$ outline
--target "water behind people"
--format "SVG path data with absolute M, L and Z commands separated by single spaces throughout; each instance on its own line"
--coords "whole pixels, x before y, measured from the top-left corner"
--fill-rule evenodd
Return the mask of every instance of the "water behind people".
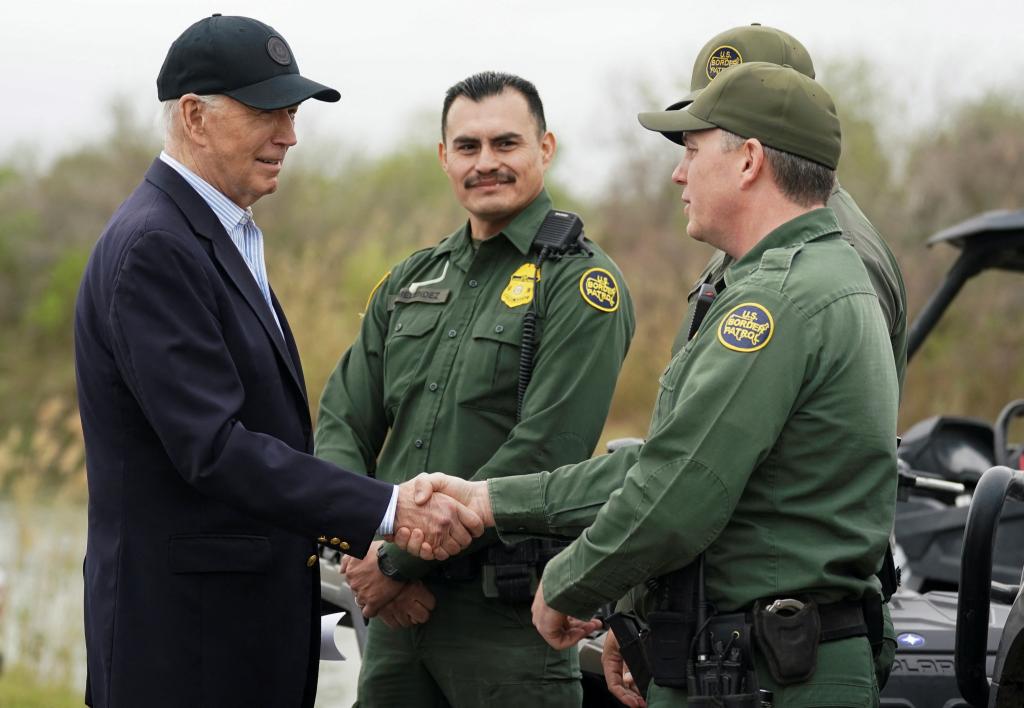
M 65 502 L 49 505 L 38 503 L 17 504 L 10 499 L 0 499 L 0 566 L 6 575 L 7 587 L 6 607 L 0 622 L 0 652 L 4 656 L 5 671 L 16 665 L 27 667 L 43 685 L 60 685 L 84 691 L 86 668 L 83 622 L 83 594 L 82 563 L 85 546 L 87 513 L 84 506 Z M 320 662 L 317 708 L 338 708 L 354 703 L 359 665 L 359 654 L 354 633 L 350 628 L 340 628 L 335 631 L 338 645 L 348 660 L 343 662 Z

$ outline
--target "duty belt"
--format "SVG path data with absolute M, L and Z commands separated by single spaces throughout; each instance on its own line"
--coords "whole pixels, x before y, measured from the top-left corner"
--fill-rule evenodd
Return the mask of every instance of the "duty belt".
M 819 605 L 819 611 L 821 619 L 821 642 L 835 641 L 852 637 L 870 635 L 865 619 L 862 602 L 838 602 L 825 605 Z
M 530 539 L 514 545 L 495 544 L 471 553 L 458 555 L 438 565 L 431 574 L 434 578 L 447 582 L 468 582 L 480 578 L 483 572 L 487 584 L 492 586 L 490 592 L 485 587 L 485 595 L 495 596 L 504 601 L 516 603 L 532 601 L 536 582 L 548 561 L 567 545 L 563 542 L 544 539 Z

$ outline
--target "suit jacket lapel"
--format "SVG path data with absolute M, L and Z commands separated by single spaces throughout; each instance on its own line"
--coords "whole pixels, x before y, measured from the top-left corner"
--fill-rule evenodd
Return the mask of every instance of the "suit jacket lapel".
M 287 349 L 291 358 L 294 363 L 299 385 L 304 401 L 308 404 L 305 384 L 303 372 L 301 366 L 301 362 L 294 337 L 286 317 L 273 289 L 270 292 L 273 304 L 281 325 L 281 331 L 284 336 Z
M 146 179 L 169 195 L 183 212 L 197 234 L 211 241 L 215 258 L 258 318 L 305 401 L 306 393 L 297 354 L 293 357 L 282 335 L 287 326 L 278 304 L 281 325 L 279 329 L 265 299 L 242 256 L 209 206 L 181 176 L 161 160 L 156 159 L 146 175 Z

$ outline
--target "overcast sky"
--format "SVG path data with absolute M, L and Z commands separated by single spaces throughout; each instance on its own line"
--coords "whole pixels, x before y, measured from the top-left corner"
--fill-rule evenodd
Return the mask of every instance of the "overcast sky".
M 555 173 L 565 182 L 592 187 L 609 167 L 621 131 L 636 128 L 635 112 L 659 108 L 677 99 L 687 83 L 696 51 L 712 36 L 729 27 L 756 22 L 785 29 L 805 43 L 819 68 L 840 57 L 864 56 L 905 100 L 892 122 L 929 120 L 953 100 L 978 95 L 991 87 L 1024 89 L 1024 1 L 996 0 L 985 3 L 941 0 L 861 0 L 857 2 L 734 0 L 584 0 L 500 2 L 473 0 L 367 1 L 337 0 L 251 1 L 227 0 L 54 0 L 34 4 L 5 0 L 0 31 L 0 88 L 7 108 L 0 115 L 0 158 L 25 145 L 40 148 L 46 157 L 106 133 L 111 97 L 124 96 L 157 131 L 155 79 L 169 44 L 191 23 L 214 12 L 249 15 L 272 25 L 289 41 L 303 74 L 340 90 L 341 104 L 307 103 L 300 114 L 300 144 L 326 137 L 376 153 L 410 139 L 435 142 L 440 101 L 447 86 L 477 70 L 496 69 L 519 73 L 537 84 L 562 147 Z M 642 78 L 652 87 L 656 105 L 627 105 L 639 100 L 629 86 Z

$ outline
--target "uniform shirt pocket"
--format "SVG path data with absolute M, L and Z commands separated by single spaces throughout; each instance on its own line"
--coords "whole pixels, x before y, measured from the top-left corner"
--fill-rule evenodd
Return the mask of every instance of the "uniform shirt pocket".
M 386 339 L 383 361 L 384 371 L 385 405 L 389 408 L 399 405 L 416 377 L 429 343 L 429 335 L 435 330 L 444 308 L 438 305 L 410 304 L 412 305 L 398 305 L 389 322 L 389 331 Z
M 520 313 L 489 313 L 480 317 L 473 325 L 467 355 L 462 359 L 465 363 L 458 377 L 456 389 L 459 403 L 466 407 L 514 415 L 516 407 L 523 318 Z

